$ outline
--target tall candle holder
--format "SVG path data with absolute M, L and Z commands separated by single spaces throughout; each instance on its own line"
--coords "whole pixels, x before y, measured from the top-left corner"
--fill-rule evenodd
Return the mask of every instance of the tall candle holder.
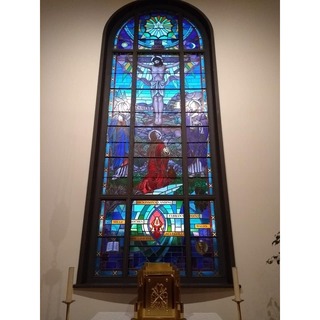
M 66 312 L 66 318 L 64 319 L 69 320 L 70 310 L 70 305 L 76 300 L 67 301 L 63 300 L 65 301 L 61 301 L 67 305 Z

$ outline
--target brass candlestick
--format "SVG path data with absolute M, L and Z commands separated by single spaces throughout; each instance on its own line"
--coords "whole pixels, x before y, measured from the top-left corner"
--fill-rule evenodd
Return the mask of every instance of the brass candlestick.
M 67 305 L 66 314 L 66 320 L 69 320 L 70 308 L 71 303 L 72 303 L 76 300 L 73 300 L 69 301 L 61 301 Z
M 238 316 L 238 320 L 242 320 L 241 309 L 240 303 L 244 301 L 245 300 L 240 299 L 242 300 L 239 300 L 233 299 L 231 300 L 237 303 Z

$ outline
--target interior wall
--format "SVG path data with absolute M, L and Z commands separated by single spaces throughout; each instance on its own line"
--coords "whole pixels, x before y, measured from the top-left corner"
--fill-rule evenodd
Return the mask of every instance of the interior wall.
M 279 89 L 279 0 L 190 0 L 186 1 L 203 11 L 211 22 L 214 30 L 223 136 L 236 264 L 242 289 L 241 297 L 245 301 L 241 304 L 243 317 L 247 320 L 279 319 L 279 265 L 267 265 L 266 260 L 278 250 L 270 244 L 280 227 L 279 208 L 280 204 L 279 169 L 279 116 L 280 112 Z M 41 289 L 41 320 L 61 320 L 65 318 L 65 300 L 68 267 L 73 265 L 77 269 L 79 254 L 92 139 L 102 34 L 105 24 L 113 12 L 131 1 L 121 0 L 114 1 L 96 0 L 41 0 L 41 7 Z M 126 290 L 102 289 L 77 290 L 73 293 L 75 301 L 71 306 L 71 319 L 90 320 L 96 313 L 106 311 L 126 311 L 132 314 L 136 293 L 135 289 Z M 200 290 L 182 289 L 182 297 L 186 313 L 199 312 L 216 312 L 223 320 L 236 319 L 237 312 L 232 289 L 212 289 Z

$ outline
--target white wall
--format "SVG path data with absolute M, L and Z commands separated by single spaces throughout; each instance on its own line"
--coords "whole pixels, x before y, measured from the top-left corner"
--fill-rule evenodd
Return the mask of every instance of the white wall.
M 279 303 L 279 267 L 265 262 L 277 249 L 271 246 L 274 234 L 279 230 L 279 74 L 279 0 L 189 0 L 188 2 L 199 8 L 210 20 L 214 28 L 223 135 L 235 253 L 244 302 L 242 306 L 243 318 L 247 320 L 270 320 L 279 318 L 279 312 L 276 307 Z M 61 302 L 65 297 L 68 267 L 73 265 L 77 268 L 81 238 L 95 108 L 102 34 L 105 23 L 113 12 L 131 1 L 81 0 L 42 0 L 41 5 L 41 320 L 61 320 L 65 318 L 65 305 Z M 71 319 L 90 320 L 98 311 L 132 311 L 136 295 L 135 290 L 91 289 L 87 290 L 75 290 L 74 301 L 71 307 Z M 223 320 L 236 319 L 236 306 L 232 301 L 233 289 L 185 290 L 181 294 L 187 312 L 217 312 Z

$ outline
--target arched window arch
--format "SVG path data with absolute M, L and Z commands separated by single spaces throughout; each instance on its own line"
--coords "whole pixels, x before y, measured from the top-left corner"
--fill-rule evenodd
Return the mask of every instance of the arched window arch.
M 101 58 L 92 152 L 77 281 L 77 286 L 99 286 L 136 285 L 137 271 L 147 262 L 170 262 L 180 270 L 182 285 L 201 286 L 225 286 L 231 283 L 231 268 L 234 264 L 234 259 L 221 131 L 213 34 L 208 20 L 198 9 L 181 1 L 156 1 L 138 0 L 123 7 L 110 18 L 104 31 Z

